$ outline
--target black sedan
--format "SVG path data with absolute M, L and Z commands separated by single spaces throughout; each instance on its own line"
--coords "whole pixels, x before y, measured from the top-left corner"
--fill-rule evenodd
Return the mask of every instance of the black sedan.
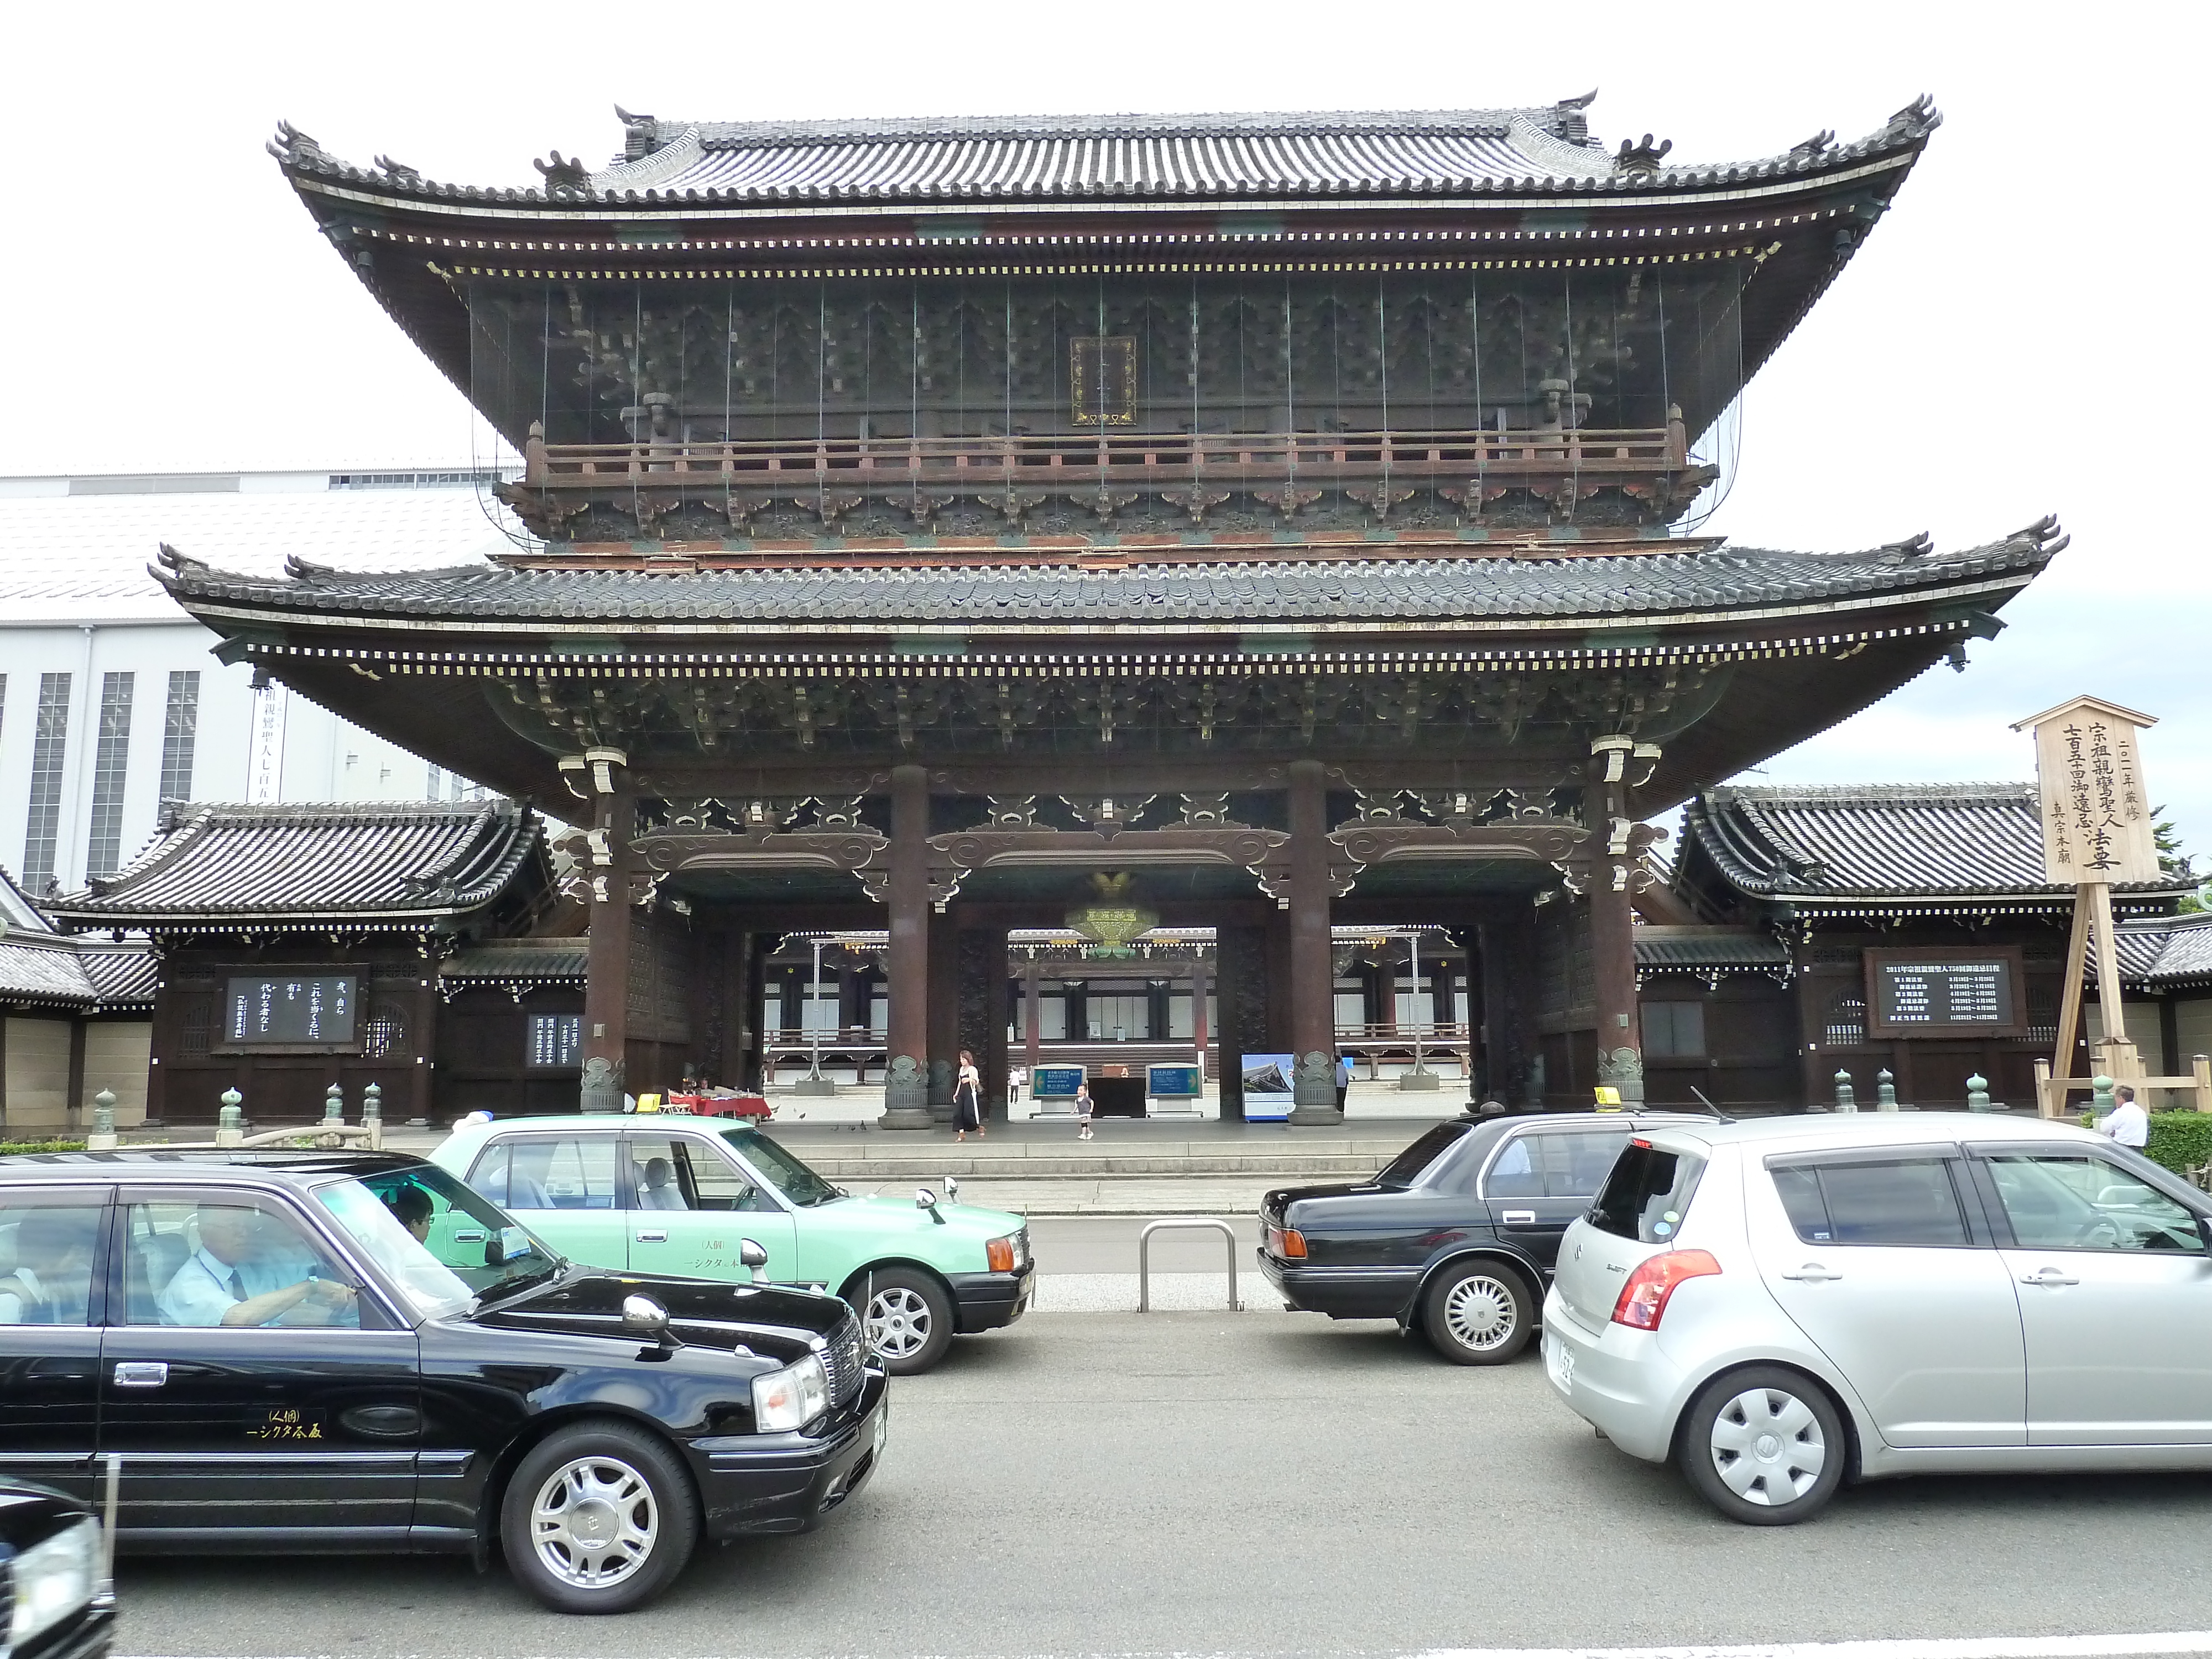
M 1566 1225 L 1586 1210 L 1632 1131 L 1647 1124 L 1682 1121 L 1677 1115 L 1572 1113 L 1456 1118 L 1429 1129 L 1370 1182 L 1274 1189 L 1262 1200 L 1260 1267 L 1291 1308 L 1344 1318 L 1391 1318 L 1421 1333 L 1445 1358 L 1468 1364 L 1502 1364 L 1519 1354 L 1537 1327 L 1540 1302 Z
M 13 1480 L 0 1481 L 0 1585 L 5 1585 L 6 1636 L 0 1636 L 0 1650 L 14 1659 L 100 1659 L 110 1652 L 115 1620 L 100 1525 L 79 1504 L 53 1490 Z
M 0 1439 L 11 1468 L 88 1500 L 107 1457 L 121 1461 L 118 1548 L 174 1553 L 455 1551 L 486 1558 L 495 1542 L 518 1580 L 553 1607 L 615 1612 L 641 1603 L 679 1572 L 700 1538 L 806 1530 L 861 1486 L 881 1454 L 887 1425 L 886 1378 L 864 1358 L 858 1320 L 837 1297 L 804 1290 L 603 1272 L 568 1262 L 495 1206 L 427 1162 L 386 1154 L 128 1152 L 0 1158 Z

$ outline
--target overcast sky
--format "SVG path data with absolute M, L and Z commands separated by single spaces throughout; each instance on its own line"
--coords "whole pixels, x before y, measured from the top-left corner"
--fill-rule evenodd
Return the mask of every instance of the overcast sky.
M 1687 163 L 1773 155 L 1824 126 L 1856 138 L 1925 90 L 1947 118 L 1888 217 L 1747 393 L 1741 473 L 1712 529 L 1749 545 L 1845 550 L 1929 530 L 1945 548 L 1990 540 L 2051 511 L 2075 540 L 1961 676 L 1940 667 L 1884 703 L 1769 763 L 1769 781 L 1842 782 L 2028 777 L 2033 754 L 2008 722 L 2087 690 L 2161 717 L 2145 749 L 2152 784 L 2196 850 L 2212 853 L 2205 460 L 2186 388 L 2204 384 L 2203 6 L 1918 3 L 1487 4 L 981 4 L 419 5 L 28 7 L 9 22 L 9 95 L 0 109 L 12 199 L 0 269 L 9 331 L 0 471 L 20 473 L 453 461 L 483 451 L 489 434 L 321 241 L 261 146 L 282 116 L 356 165 L 386 153 L 437 179 L 535 185 L 531 159 L 556 148 L 600 165 L 621 143 L 611 107 L 705 118 L 990 112 L 1530 106 L 1599 88 L 1591 127 L 1609 143 L 1651 131 Z

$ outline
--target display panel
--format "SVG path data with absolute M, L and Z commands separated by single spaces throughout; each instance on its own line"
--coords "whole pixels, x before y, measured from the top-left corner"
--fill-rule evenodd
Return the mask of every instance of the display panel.
M 1884 1038 L 1975 1036 L 2014 1036 L 2027 1035 L 2021 994 L 2021 960 L 2019 947 L 1868 950 L 1865 953 L 1869 1036 Z
M 574 1014 L 533 1015 L 528 1017 L 526 1044 L 527 1065 L 533 1068 L 575 1068 L 580 1066 L 581 1016 Z
M 1152 1097 L 1163 1098 L 1194 1097 L 1203 1094 L 1202 1073 L 1197 1066 L 1157 1065 L 1148 1067 L 1148 1092 Z
M 235 1049 L 262 1048 L 349 1047 L 356 1042 L 357 980 L 352 975 L 285 975 L 231 978 L 228 983 L 224 1047 Z
M 1032 1074 L 1031 1091 L 1033 1097 L 1073 1097 L 1085 1081 L 1085 1073 L 1082 1066 L 1039 1066 Z

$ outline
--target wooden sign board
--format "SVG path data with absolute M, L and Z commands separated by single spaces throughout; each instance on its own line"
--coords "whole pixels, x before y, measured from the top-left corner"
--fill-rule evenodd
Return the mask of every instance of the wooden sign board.
M 1985 948 L 1876 948 L 1864 951 L 1869 1037 L 1883 1039 L 2027 1036 L 2024 1009 L 2022 957 L 2020 946 Z
M 2054 884 L 2122 884 L 2157 881 L 2161 874 L 2155 843 L 2152 811 L 2139 751 L 2138 732 L 2154 720 L 2100 699 L 2081 696 L 2014 726 L 2033 729 L 2036 747 L 2046 879 Z

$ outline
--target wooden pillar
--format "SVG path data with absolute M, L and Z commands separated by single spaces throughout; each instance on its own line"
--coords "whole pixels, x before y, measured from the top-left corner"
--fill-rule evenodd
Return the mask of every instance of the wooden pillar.
M 2096 1049 L 2096 1065 L 2100 1072 L 2123 1082 L 2144 1076 L 2137 1048 L 2127 1033 L 2109 884 L 2101 881 L 2084 884 L 2081 893 L 2091 904 L 2102 1037 Z
M 909 765 L 894 768 L 891 774 L 892 820 L 889 867 L 887 975 L 890 1000 L 887 1044 L 890 1055 L 882 1127 L 888 1129 L 921 1129 L 930 1127 L 927 1057 L 931 923 L 927 865 L 928 799 L 925 769 Z
M 1204 1081 L 1210 1032 L 1207 1014 L 1208 981 L 1207 966 L 1202 957 L 1196 957 L 1192 969 L 1192 1037 L 1202 1086 Z
M 985 1121 L 1006 1120 L 1010 989 L 1007 974 L 1007 935 L 1003 926 L 969 932 L 963 964 L 975 977 L 966 987 L 963 1002 L 973 1012 L 963 1018 L 961 1043 L 974 1051 L 981 1079 L 981 1113 Z
M 1336 1060 L 1325 769 L 1318 760 L 1300 760 L 1289 767 L 1290 890 L 1290 1036 L 1294 1064 L 1292 1125 L 1340 1124 L 1344 1115 L 1336 1103 L 1334 1081 Z
M 1218 1111 L 1224 1121 L 1242 1121 L 1244 1113 L 1241 1076 L 1246 1055 L 1270 1051 L 1266 1030 L 1267 931 L 1259 927 L 1223 926 L 1217 928 L 1214 965 L 1219 1016 L 1216 1042 L 1218 1078 Z
M 433 1115 L 441 1000 L 434 963 L 429 964 L 417 988 L 413 1064 L 407 1115 L 411 1124 L 428 1125 Z M 386 1101 L 383 1110 L 392 1115 L 398 1102 Z
M 1033 1099 L 1036 1070 L 1041 1062 L 1041 1011 L 1039 990 L 1040 968 L 1033 953 L 1025 963 L 1024 972 L 1024 1029 L 1026 1066 L 1029 1075 L 1029 1086 Z
M 64 1125 L 70 1128 L 80 1128 L 88 1124 L 84 1096 L 87 1035 L 85 1016 L 80 1012 L 71 1016 L 67 1065 Z
M 632 921 L 629 890 L 634 805 L 624 757 L 617 750 L 592 750 L 573 768 L 564 761 L 564 770 L 580 769 L 593 809 L 590 833 L 590 926 L 580 1105 L 584 1111 L 620 1111 L 624 1091 Z

